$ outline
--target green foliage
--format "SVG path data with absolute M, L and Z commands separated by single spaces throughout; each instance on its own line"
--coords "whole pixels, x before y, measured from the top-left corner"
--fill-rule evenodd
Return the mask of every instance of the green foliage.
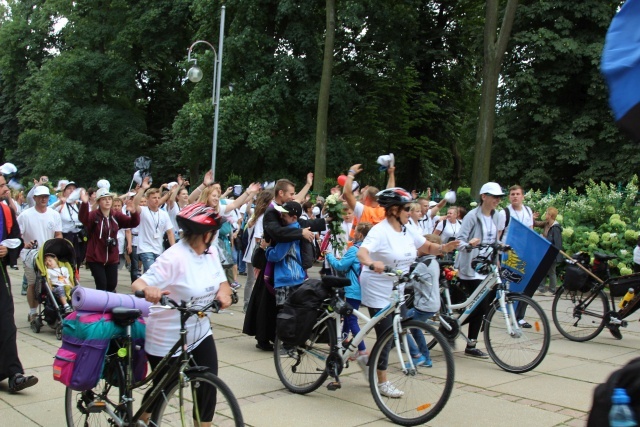
M 591 178 L 597 181 L 618 182 L 626 180 L 640 165 L 640 154 L 633 143 L 621 135 L 616 128 L 607 103 L 607 91 L 598 67 L 607 28 L 622 0 L 588 0 L 576 3 L 557 0 L 546 1 L 526 0 L 519 5 L 510 49 L 503 70 L 498 119 L 496 129 L 496 143 L 493 155 L 496 179 L 501 182 L 517 182 L 524 186 L 551 187 L 555 190 L 569 186 L 585 187 Z
M 574 188 L 564 189 L 555 194 L 543 194 L 539 191 L 530 191 L 525 194 L 525 204 L 540 213 L 545 212 L 548 207 L 552 206 L 558 209 L 559 213 L 557 220 L 563 227 L 562 233 L 564 250 L 569 254 L 585 251 L 591 254 L 595 252 L 607 252 L 616 254 L 619 258 L 612 261 L 612 265 L 620 268 L 620 263 L 625 267 L 631 265 L 633 260 L 633 249 L 636 245 L 640 229 L 640 222 L 636 220 L 640 215 L 640 206 L 638 206 L 638 179 L 636 175 L 621 189 L 612 184 L 597 183 L 592 180 L 585 186 L 584 192 L 579 192 Z

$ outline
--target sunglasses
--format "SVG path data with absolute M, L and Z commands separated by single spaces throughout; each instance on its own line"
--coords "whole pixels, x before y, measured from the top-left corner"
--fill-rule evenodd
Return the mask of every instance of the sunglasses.
M 405 211 L 405 212 L 409 212 L 411 211 L 411 207 L 410 206 L 406 206 L 401 209 Z

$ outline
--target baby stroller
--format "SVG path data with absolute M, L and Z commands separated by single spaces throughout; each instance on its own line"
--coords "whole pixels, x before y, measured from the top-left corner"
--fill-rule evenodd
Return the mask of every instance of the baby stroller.
M 76 268 L 75 262 L 76 258 L 75 251 L 72 243 L 65 239 L 61 238 L 55 238 L 47 241 L 39 248 L 33 257 L 34 269 L 36 271 L 35 294 L 36 299 L 40 305 L 38 309 L 37 315 L 30 325 L 33 332 L 39 333 L 41 328 L 46 323 L 50 327 L 55 330 L 56 338 L 61 341 L 62 335 L 62 321 L 66 314 L 64 308 L 60 306 L 53 292 L 44 259 L 46 254 L 52 254 L 56 256 L 60 267 L 65 267 L 69 273 L 69 278 L 75 288 L 78 284 L 75 274 Z M 65 293 L 69 302 L 71 296 L 72 286 L 65 286 Z

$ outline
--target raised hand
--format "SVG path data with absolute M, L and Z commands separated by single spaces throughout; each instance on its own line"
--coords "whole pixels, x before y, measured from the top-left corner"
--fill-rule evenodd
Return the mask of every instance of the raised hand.
M 362 171 L 363 170 L 361 166 L 361 164 L 354 164 L 349 168 L 349 172 L 353 171 L 353 174 L 356 175 Z
M 213 172 L 214 171 L 210 170 L 205 174 L 203 181 L 204 186 L 208 186 L 214 183 L 214 179 Z
M 311 186 L 313 183 L 314 174 L 311 172 L 310 171 L 307 175 L 307 179 L 306 181 L 307 185 Z

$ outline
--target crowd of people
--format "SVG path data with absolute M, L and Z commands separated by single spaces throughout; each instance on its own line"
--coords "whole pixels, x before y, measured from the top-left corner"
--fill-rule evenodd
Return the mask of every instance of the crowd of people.
M 309 193 L 314 177 L 310 172 L 299 192 L 292 181 L 280 179 L 267 189 L 255 182 L 242 191 L 240 184 L 223 190 L 210 171 L 195 188 L 180 175 L 175 181 L 153 188 L 147 176 L 133 189 L 119 195 L 111 191 L 108 181 L 99 180 L 97 187 L 84 189 L 73 181 L 61 180 L 55 188 L 44 175 L 27 191 L 9 191 L 4 177 L 0 177 L 0 197 L 5 201 L 0 219 L 1 238 L 20 237 L 24 245 L 11 251 L 0 245 L 0 255 L 4 267 L 17 269 L 18 253 L 24 270 L 23 293 L 27 295 L 30 323 L 37 317 L 35 250 L 38 246 L 53 238 L 65 238 L 74 246 L 76 271 L 63 273 L 53 254 L 46 254 L 53 288 L 60 285 L 57 280 L 88 281 L 83 265 L 89 270 L 97 289 L 116 293 L 119 269 L 128 268 L 133 290 L 143 290 L 148 301 L 157 302 L 162 294 L 170 293 L 191 298 L 218 298 L 228 306 L 232 290 L 240 287 L 238 276 L 246 276 L 243 305 L 245 334 L 255 337 L 257 349 L 273 351 L 277 314 L 289 295 L 308 278 L 308 270 L 318 259 L 324 263 L 320 274 L 340 274 L 350 278 L 351 286 L 346 289 L 346 298 L 353 307 L 366 306 L 372 317 L 387 304 L 393 280 L 381 273 L 387 265 L 406 272 L 418 256 L 426 255 L 427 259 L 446 255 L 460 246 L 474 246 L 506 239 L 511 217 L 530 227 L 543 226 L 545 236 L 558 246 L 557 210 L 550 208 L 543 223 L 537 222 L 538 216 L 523 204 L 523 189 L 517 185 L 509 189 L 510 206 L 500 212 L 496 208 L 505 194 L 499 184 L 490 181 L 481 187 L 478 206 L 467 213 L 465 207 L 452 205 L 453 199 L 430 200 L 430 191 L 422 195 L 396 187 L 394 164 L 387 167 L 388 179 L 386 189 L 360 185 L 354 180 L 362 170 L 360 163 L 350 167 L 342 185 L 331 190 L 343 203 L 341 235 L 345 248 L 331 248 L 328 224 L 334 220 L 323 207 L 324 198 Z M 0 379 L 9 378 L 9 390 L 15 392 L 38 383 L 35 376 L 25 376 L 18 358 L 12 296 L 0 298 L 1 315 L 11 320 L 12 328 L 2 330 L 0 341 Z M 146 351 L 153 367 L 162 358 L 165 348 L 175 341 L 175 325 L 169 315 L 150 315 Z M 429 263 L 435 286 L 422 292 L 419 288 L 411 316 L 426 320 L 439 310 L 440 300 L 429 293 L 437 292 L 438 263 Z M 462 287 L 470 294 L 484 278 L 470 266 L 478 249 L 460 252 L 455 261 Z M 487 355 L 475 345 L 489 298 L 470 320 L 466 355 L 483 358 Z M 197 357 L 214 373 L 218 371 L 214 338 L 198 341 Z M 404 394 L 387 381 L 384 357 L 376 367 L 382 395 L 398 398 Z M 432 366 L 427 347 L 416 337 L 417 347 L 411 350 L 415 365 Z M 359 333 L 357 317 L 345 318 L 343 336 Z M 364 368 L 368 361 L 367 346 L 362 342 L 354 359 Z M 556 289 L 555 264 L 549 275 L 549 291 Z M 62 291 L 56 290 L 65 313 L 71 311 Z M 382 321 L 375 328 L 379 336 L 390 322 Z M 544 293 L 545 283 L 534 286 Z M 521 325 L 528 327 L 522 312 Z

